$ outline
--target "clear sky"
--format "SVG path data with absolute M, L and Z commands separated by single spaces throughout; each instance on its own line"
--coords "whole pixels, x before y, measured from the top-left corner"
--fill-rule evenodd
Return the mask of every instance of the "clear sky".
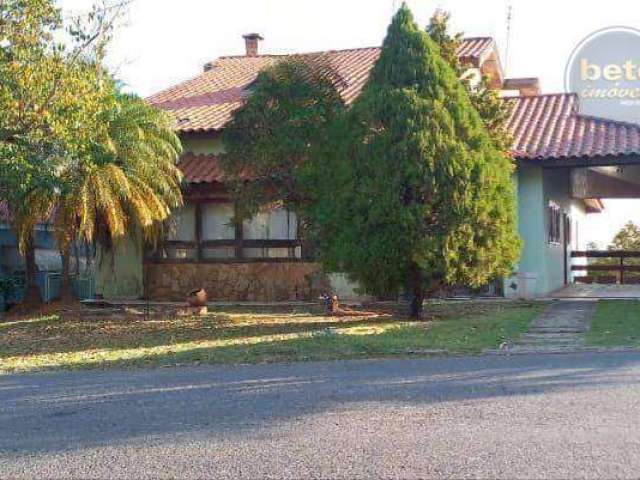
M 286 53 L 380 45 L 395 6 L 400 6 L 399 0 L 135 0 L 111 49 L 109 64 L 130 89 L 145 96 L 198 74 L 203 64 L 221 55 L 242 54 L 244 50 L 243 34 L 256 31 L 265 37 L 260 50 L 266 53 Z M 420 25 L 426 25 L 433 11 L 439 7 L 452 12 L 452 28 L 469 36 L 492 36 L 498 41 L 508 77 L 538 76 L 544 92 L 563 92 L 564 69 L 574 47 L 586 36 L 595 30 L 614 25 L 622 25 L 640 28 L 640 4 L 634 0 L 406 0 Z M 608 203 L 608 214 L 589 220 L 585 234 L 591 239 L 606 244 L 620 225 L 633 218 L 640 224 L 640 202 L 618 201 Z M 69 13 L 82 13 L 90 8 L 93 0 L 59 0 L 58 4 Z M 508 5 L 512 6 L 512 27 L 507 57 L 507 15 Z

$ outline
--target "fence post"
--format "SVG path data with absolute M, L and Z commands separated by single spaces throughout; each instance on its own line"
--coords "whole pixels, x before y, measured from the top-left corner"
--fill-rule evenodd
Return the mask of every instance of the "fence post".
M 621 254 L 620 261 L 620 284 L 623 285 L 624 283 L 624 254 Z

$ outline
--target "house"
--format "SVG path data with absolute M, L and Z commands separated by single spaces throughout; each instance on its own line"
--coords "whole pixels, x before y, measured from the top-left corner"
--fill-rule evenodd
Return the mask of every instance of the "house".
M 98 275 L 98 292 L 107 297 L 138 297 L 144 295 L 155 300 L 181 300 L 192 288 L 205 287 L 213 300 L 289 300 L 311 298 L 330 281 L 334 289 L 348 295 L 351 287 L 343 276 L 325 277 L 298 237 L 295 214 L 283 210 L 260 213 L 241 225 L 232 225 L 234 208 L 225 189 L 217 158 L 224 149 L 220 139 L 222 131 L 246 97 L 248 89 L 261 69 L 279 62 L 284 56 L 259 54 L 260 35 L 245 35 L 246 51 L 244 55 L 222 57 L 205 65 L 202 73 L 192 79 L 151 96 L 148 101 L 172 114 L 185 151 L 179 165 L 185 177 L 185 206 L 174 214 L 175 228 L 157 251 L 145 253 L 131 240 L 119 247 L 108 269 L 103 268 Z M 631 168 L 640 163 L 640 126 L 579 115 L 578 97 L 572 94 L 541 94 L 537 79 L 504 79 L 495 41 L 491 38 L 465 38 L 458 53 L 470 76 L 487 75 L 512 107 L 509 127 L 514 137 L 513 155 L 518 166 L 513 180 L 517 183 L 520 233 L 524 241 L 524 249 L 514 277 L 505 281 L 504 295 L 544 296 L 572 281 L 571 251 L 585 248 L 581 227 L 587 214 L 600 212 L 604 207 L 599 198 L 621 191 L 611 187 L 611 182 L 626 183 L 617 169 L 621 164 Z M 338 88 L 343 101 L 349 105 L 360 93 L 380 52 L 379 47 L 299 54 L 300 58 L 320 57 L 332 65 L 344 81 Z M 634 195 L 640 194 L 640 182 L 625 184 Z

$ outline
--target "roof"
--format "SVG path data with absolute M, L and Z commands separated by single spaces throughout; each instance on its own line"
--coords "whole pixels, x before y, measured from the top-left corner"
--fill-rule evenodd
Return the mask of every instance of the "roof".
M 579 98 L 574 94 L 548 94 L 544 95 L 515 97 L 505 100 L 513 104 L 513 110 L 509 122 L 509 127 L 514 137 L 513 153 L 516 158 L 523 160 L 551 160 L 560 162 L 572 158 L 585 158 L 617 156 L 640 154 L 640 125 L 586 116 L 579 113 Z
M 286 55 L 234 56 L 222 57 L 206 65 L 205 72 L 192 79 L 153 95 L 147 99 L 151 103 L 170 112 L 176 120 L 176 129 L 178 133 L 202 132 L 222 129 L 231 120 L 233 112 L 240 107 L 246 96 L 246 88 L 253 83 L 261 70 L 285 58 L 295 57 L 321 59 L 330 63 L 344 82 L 337 86 L 339 93 L 346 104 L 350 104 L 359 94 L 367 80 L 371 69 L 379 57 L 381 49 L 377 47 Z M 463 40 L 458 51 L 461 61 L 478 66 L 495 51 L 495 41 L 489 37 L 474 37 Z
M 222 173 L 216 156 L 207 154 L 194 154 L 188 151 L 181 158 L 178 166 L 184 176 L 184 181 L 189 184 L 212 183 L 219 181 L 222 177 Z
M 544 95 L 513 97 L 505 100 L 514 106 L 508 122 L 509 128 L 514 138 L 513 154 L 516 159 L 526 161 L 553 160 L 562 165 L 562 159 L 601 157 L 640 154 L 640 125 L 595 118 L 582 115 L 578 113 L 579 98 L 574 94 L 548 94 Z M 221 170 L 215 155 L 195 155 L 188 152 L 181 160 L 180 167 L 188 183 L 198 183 L 219 181 L 221 177 Z
M 591 199 L 583 199 L 586 209 L 586 213 L 600 213 L 606 208 L 602 200 L 598 198 Z

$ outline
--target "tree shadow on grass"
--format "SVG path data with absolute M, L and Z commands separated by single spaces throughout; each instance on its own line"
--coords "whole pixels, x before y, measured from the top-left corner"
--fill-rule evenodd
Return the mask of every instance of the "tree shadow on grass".
M 386 317 L 362 317 L 343 319 L 335 317 L 309 317 L 303 316 L 289 317 L 277 322 L 273 321 L 273 316 L 261 322 L 260 315 L 251 323 L 235 320 L 232 316 L 221 314 L 200 318 L 168 319 L 153 318 L 147 319 L 135 317 L 116 321 L 106 318 L 89 323 L 76 320 L 48 321 L 44 325 L 18 324 L 15 331 L 10 327 L 0 331 L 6 335 L 0 341 L 0 359 L 25 355 L 51 354 L 80 352 L 88 350 L 112 350 L 159 347 L 198 341 L 230 340 L 265 336 L 312 333 L 331 328 L 348 328 L 375 325 L 379 326 L 397 323 L 397 319 Z

